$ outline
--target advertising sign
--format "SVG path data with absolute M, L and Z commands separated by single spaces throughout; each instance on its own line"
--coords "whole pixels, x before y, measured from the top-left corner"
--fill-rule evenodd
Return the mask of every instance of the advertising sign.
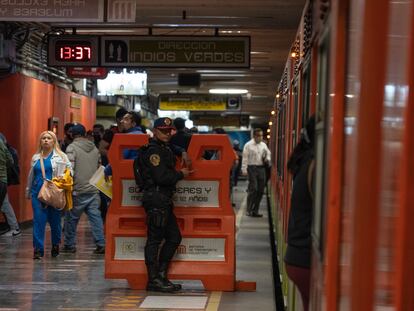
M 219 207 L 219 199 L 218 195 L 219 187 L 219 181 L 206 181 L 182 180 L 176 184 L 176 192 L 174 195 L 173 199 L 175 207 Z M 142 194 L 136 185 L 135 180 L 124 180 L 122 182 L 122 206 L 142 206 Z
M 180 67 L 203 68 L 250 68 L 250 37 L 209 37 L 205 36 L 201 37 L 149 36 L 133 36 L 129 37 L 119 36 L 103 36 L 101 39 L 101 66 L 134 67 L 166 67 L 173 68 Z
M 9 21 L 54 22 L 103 22 L 104 12 L 104 0 L 77 0 L 73 1 L 39 0 L 28 0 L 24 1 L 8 0 L 2 0 L 0 7 L 0 21 Z
M 225 247 L 225 238 L 183 238 L 181 243 L 178 248 L 173 260 L 188 261 L 225 261 L 225 257 L 224 253 Z M 144 260 L 144 250 L 146 241 L 146 237 L 115 237 L 115 253 L 114 260 Z

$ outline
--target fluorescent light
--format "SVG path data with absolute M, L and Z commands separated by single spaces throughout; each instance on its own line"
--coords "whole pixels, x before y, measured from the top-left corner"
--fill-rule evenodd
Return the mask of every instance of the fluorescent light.
M 209 93 L 214 94 L 244 94 L 248 93 L 248 90 L 244 89 L 221 89 L 217 88 L 219 89 L 211 89 L 210 88 Z

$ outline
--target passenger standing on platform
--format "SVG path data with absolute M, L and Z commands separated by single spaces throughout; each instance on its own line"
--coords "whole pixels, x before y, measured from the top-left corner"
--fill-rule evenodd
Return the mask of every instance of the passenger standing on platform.
M 3 236 L 17 236 L 21 234 L 21 231 L 18 223 L 12 206 L 9 200 L 6 186 L 6 192 L 3 200 L 1 199 L 3 190 L 0 185 L 0 202 L 1 212 L 3 212 L 6 218 L 8 224 L 11 230 L 7 232 Z M 6 159 L 11 155 L 14 164 L 18 163 L 18 158 L 17 151 L 7 143 L 5 136 L 0 132 L 0 143 L 3 142 L 6 149 Z M 2 162 L 0 159 L 0 172 L 2 169 Z M 3 157 L 2 151 L 0 151 L 0 157 Z M 7 180 L 7 185 L 10 185 L 10 180 Z M 7 176 L 7 165 L 6 167 L 6 178 Z
M 56 135 L 50 131 L 45 131 L 40 134 L 38 150 L 32 157 L 26 190 L 26 197 L 32 201 L 33 213 L 33 240 L 34 254 L 33 259 L 39 259 L 44 256 L 44 242 L 46 222 L 48 221 L 51 229 L 52 245 L 51 254 L 53 258 L 59 256 L 59 246 L 61 239 L 61 234 L 62 230 L 61 223 L 61 211 L 45 204 L 38 200 L 38 195 L 43 184 L 43 177 L 40 158 L 43 159 L 45 173 L 45 177 L 50 180 L 58 175 L 58 166 L 62 165 L 71 170 L 71 165 L 66 155 L 60 149 Z
M 310 280 L 311 246 L 311 229 L 313 210 L 313 187 L 312 187 L 314 168 L 314 144 L 315 118 L 311 117 L 301 135 L 301 139 L 294 149 L 288 161 L 287 165 L 289 170 L 293 175 L 293 185 L 291 199 L 291 206 L 289 216 L 288 224 L 287 247 L 284 259 L 288 276 L 298 288 L 301 294 L 304 310 L 308 311 Z
M 122 133 L 127 134 L 143 134 L 141 127 L 141 123 L 142 119 L 139 113 L 132 111 L 130 111 L 125 114 L 120 122 L 120 128 L 122 129 Z M 137 155 L 137 151 L 135 147 L 134 149 L 123 149 L 123 159 L 135 159 Z M 108 179 L 108 176 L 112 176 L 112 168 L 109 163 L 105 168 L 104 172 L 105 174 L 105 178 Z
M 64 138 L 60 145 L 62 152 L 65 152 L 67 147 L 73 140 L 71 133 L 71 128 L 75 125 L 72 123 L 66 123 L 64 126 Z
M 242 155 L 242 151 L 240 148 L 240 143 L 236 138 L 233 142 L 233 149 L 237 156 L 238 160 L 238 162 L 233 166 L 232 170 L 233 182 L 233 186 L 237 186 L 239 177 L 241 171 L 242 159 L 243 159 Z
M 85 127 L 81 124 L 77 124 L 72 129 L 72 133 L 74 140 L 72 144 L 67 148 L 67 155 L 72 165 L 74 173 L 73 202 L 73 208 L 66 212 L 65 219 L 64 246 L 61 252 L 72 253 L 76 253 L 76 238 L 77 226 L 81 215 L 85 212 L 89 220 L 96 248 L 93 252 L 95 254 L 105 254 L 105 242 L 103 226 L 100 210 L 100 200 L 99 191 L 88 182 L 100 165 L 100 157 L 99 152 L 92 141 L 88 140 L 85 136 L 86 132 Z
M 122 125 L 122 121 L 123 117 L 129 112 L 124 108 L 122 107 L 116 111 L 115 120 L 116 118 L 116 123 L 117 125 L 115 127 L 111 127 L 111 130 L 115 133 L 122 133 L 123 131 Z
M 102 140 L 105 130 L 105 129 L 103 125 L 98 123 L 93 125 L 93 132 L 94 142 L 96 147 L 99 148 L 100 141 Z
M 99 150 L 101 157 L 101 161 L 103 166 L 105 166 L 109 163 L 108 160 L 107 154 L 111 144 L 114 134 L 113 130 L 107 129 L 104 132 L 102 139 L 100 141 L 98 150 Z
M 181 118 L 177 118 L 175 119 L 174 119 L 173 123 L 177 131 L 171 138 L 170 144 L 171 143 L 172 144 L 180 147 L 187 151 L 191 140 L 191 135 L 187 130 L 186 132 L 185 124 L 185 120 Z
M 143 203 L 147 216 L 147 241 L 145 247 L 145 261 L 148 273 L 148 277 L 147 290 L 166 292 L 176 291 L 181 289 L 181 285 L 171 283 L 167 277 L 169 263 L 174 255 L 182 239 L 176 218 L 173 212 L 173 203 L 172 198 L 175 188 L 177 182 L 192 173 L 190 169 L 185 167 L 178 171 L 175 170 L 176 159 L 168 144 L 171 138 L 171 132 L 173 129 L 172 120 L 169 118 L 158 118 L 154 123 L 154 138 L 146 145 L 140 148 L 138 158 L 140 170 L 141 181 L 137 180 L 137 184 L 143 189 Z
M 262 217 L 263 215 L 258 213 L 266 182 L 266 166 L 270 166 L 271 157 L 271 153 L 267 146 L 263 141 L 263 130 L 257 127 L 253 132 L 253 137 L 250 141 L 246 143 L 243 149 L 242 162 L 242 175 L 248 175 L 249 184 L 248 182 L 247 216 L 256 217 Z
M 7 166 L 12 165 L 13 163 L 13 159 L 6 146 L 2 139 L 0 139 L 0 205 L 3 211 L 3 204 L 7 195 Z
M 101 158 L 101 163 L 105 168 L 109 163 L 107 155 L 107 154 L 113 138 L 115 134 L 112 130 L 108 129 L 107 128 L 104 132 L 102 139 L 100 141 L 98 150 L 99 150 Z M 111 199 L 101 192 L 99 192 L 100 197 L 101 199 L 100 210 L 102 219 L 104 224 L 105 224 L 106 216 L 108 207 Z

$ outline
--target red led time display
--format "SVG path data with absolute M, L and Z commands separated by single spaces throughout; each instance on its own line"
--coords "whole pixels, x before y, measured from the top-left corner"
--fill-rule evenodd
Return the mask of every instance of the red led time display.
M 48 65 L 55 66 L 88 66 L 95 67 L 99 65 L 98 37 L 73 35 L 63 35 L 61 36 L 53 36 L 49 38 L 48 55 Z
M 91 48 L 88 46 L 64 46 L 59 48 L 59 55 L 58 59 L 63 60 L 76 60 L 80 61 L 89 60 L 91 59 Z
M 91 46 L 89 42 L 64 42 L 60 43 L 59 40 L 56 44 L 56 59 L 60 61 L 78 61 L 82 62 L 91 60 L 92 55 Z

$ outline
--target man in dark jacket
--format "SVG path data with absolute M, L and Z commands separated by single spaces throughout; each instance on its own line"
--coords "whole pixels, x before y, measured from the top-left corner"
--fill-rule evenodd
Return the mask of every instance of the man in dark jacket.
M 191 134 L 186 131 L 185 124 L 185 120 L 181 118 L 176 118 L 173 123 L 177 131 L 171 138 L 170 143 L 172 144 L 180 147 L 187 151 L 191 140 Z
M 176 159 L 168 144 L 171 138 L 172 122 L 171 118 L 159 118 L 154 123 L 154 138 L 150 140 L 149 144 L 140 149 L 139 157 L 141 157 L 141 174 L 143 181 L 143 205 L 147 214 L 147 240 L 145 248 L 145 262 L 147 266 L 148 274 L 148 279 L 147 290 L 166 292 L 171 292 L 181 289 L 181 285 L 171 283 L 167 277 L 168 265 L 181 241 L 181 235 L 173 209 L 172 197 L 177 182 L 192 173 L 188 168 L 183 168 L 179 171 L 175 170 Z

